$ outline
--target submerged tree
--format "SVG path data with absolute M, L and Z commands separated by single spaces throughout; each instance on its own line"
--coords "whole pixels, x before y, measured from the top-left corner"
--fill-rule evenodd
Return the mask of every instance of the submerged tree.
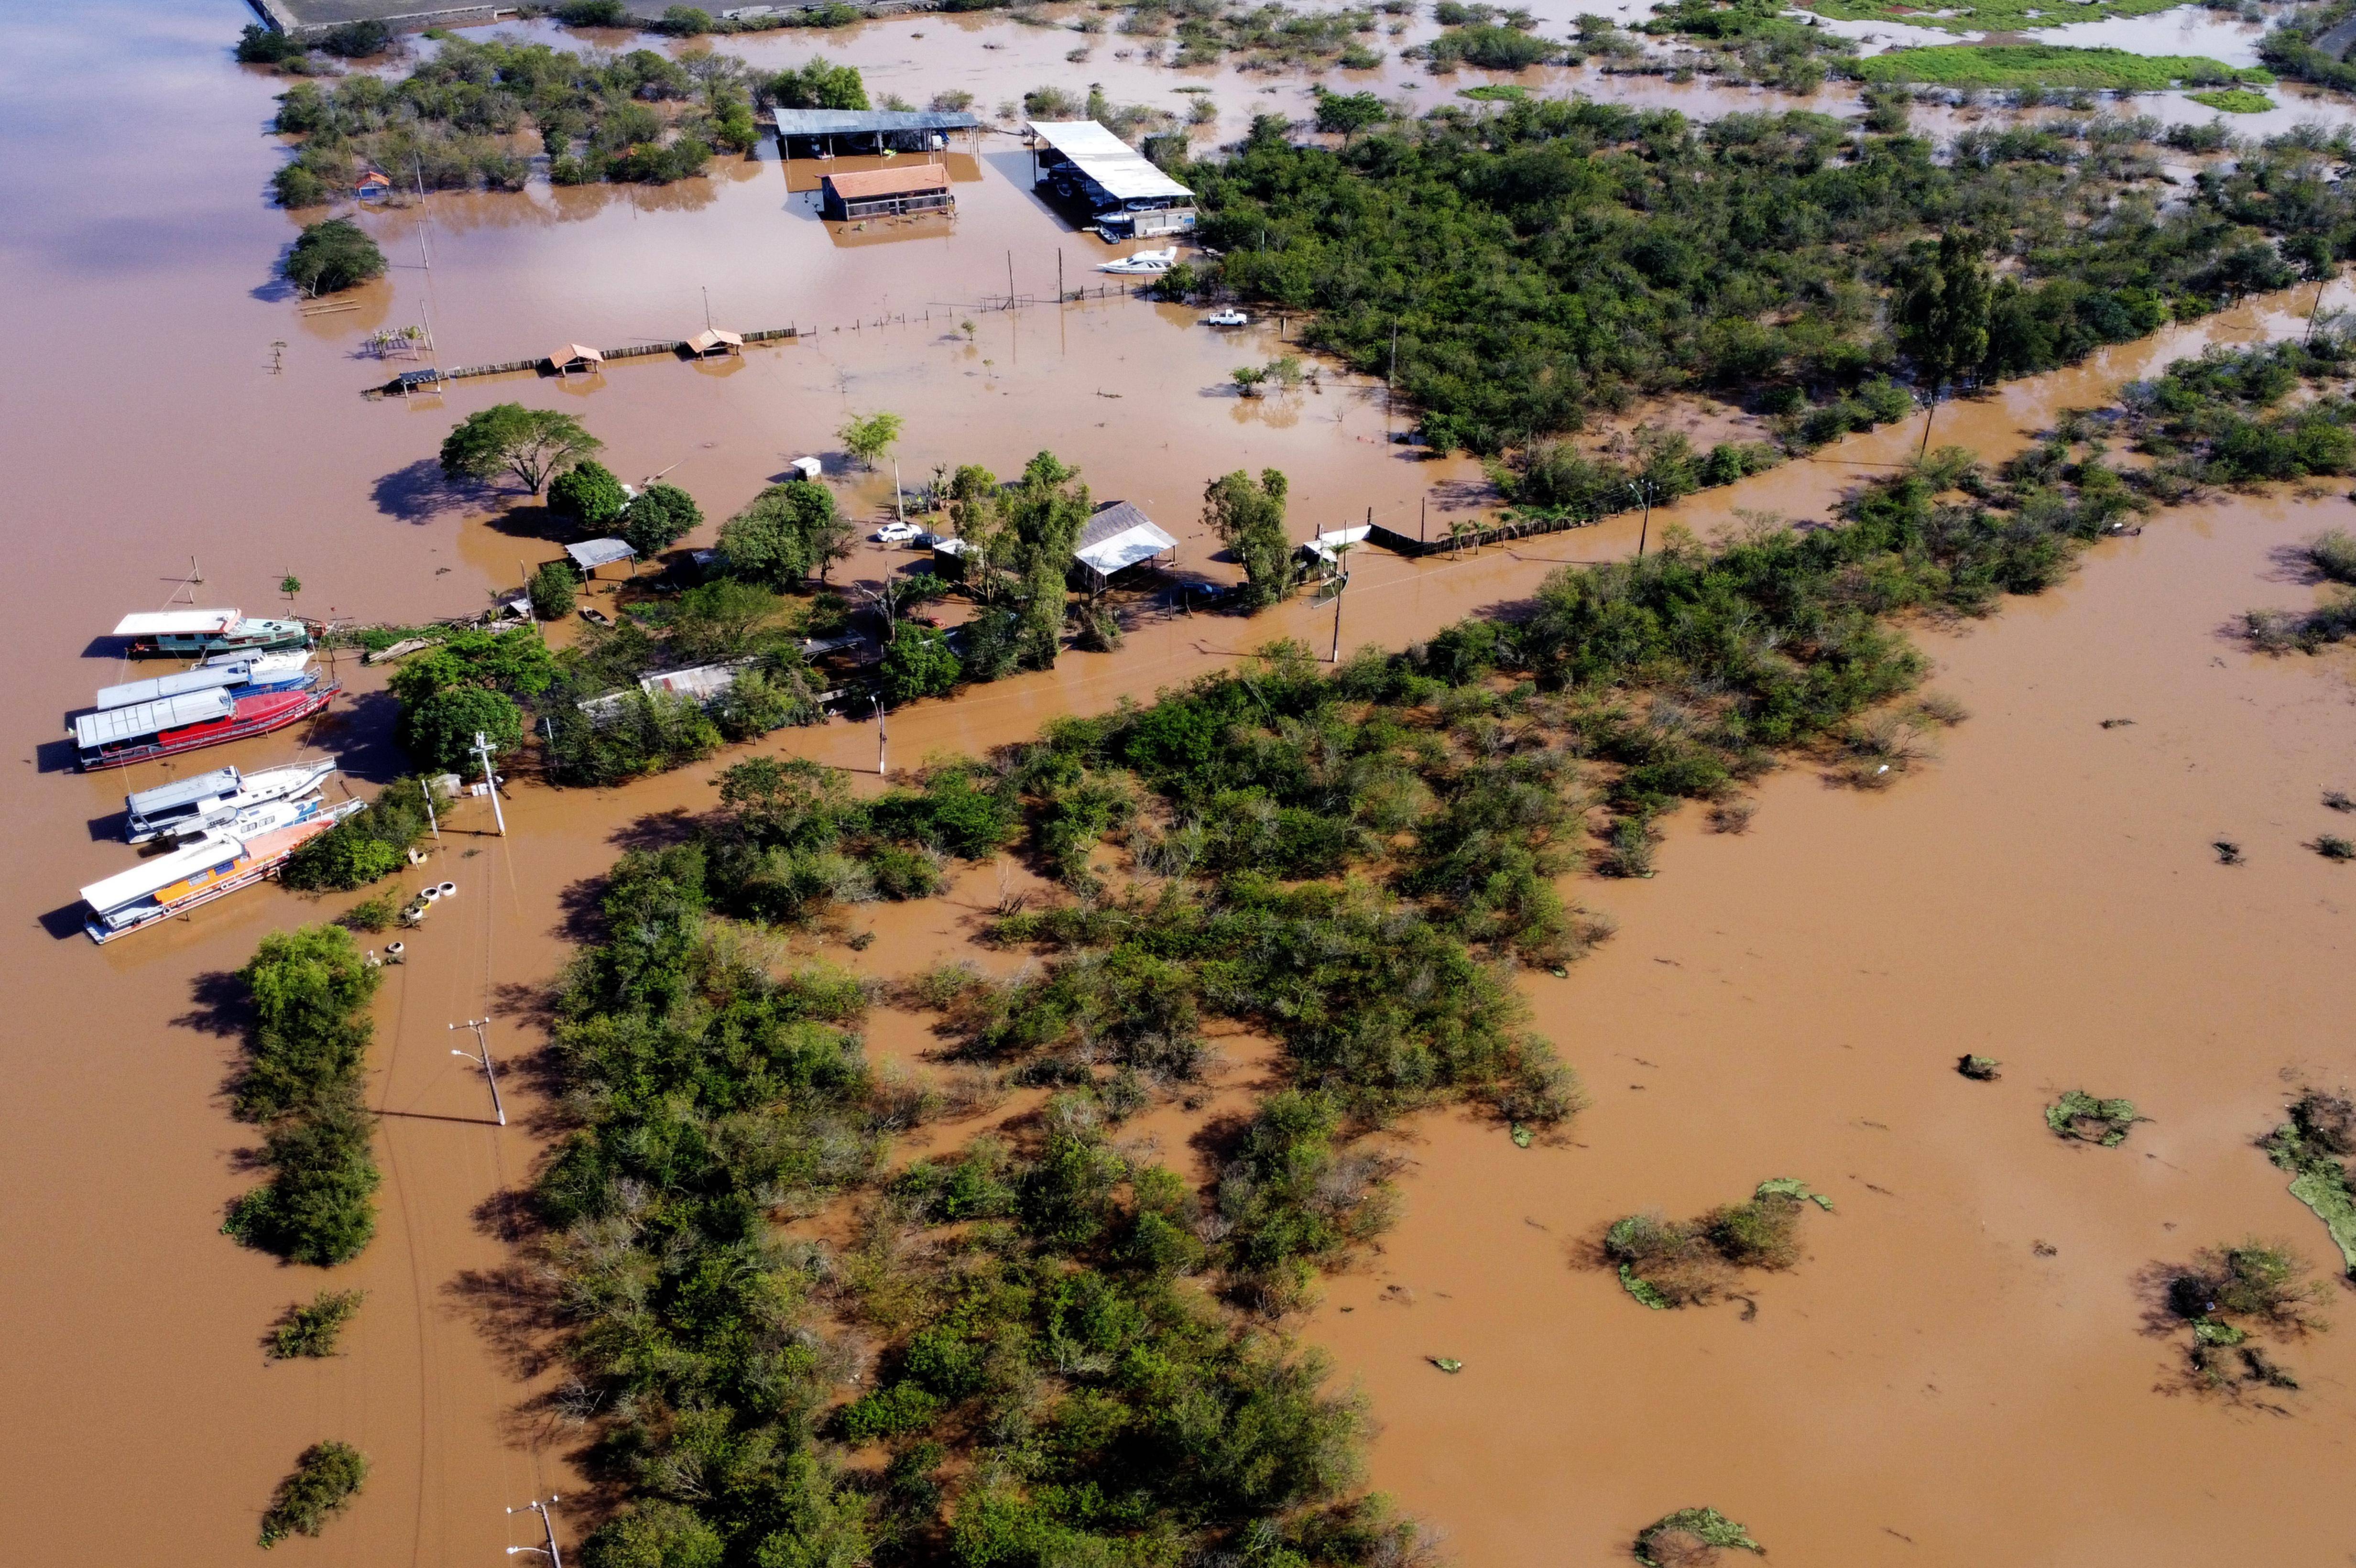
M 547 487 L 550 509 L 584 530 L 602 532 L 621 517 L 631 499 L 612 472 L 593 459 L 584 459 L 557 476 Z
M 1943 233 L 1934 252 L 1927 242 L 1918 243 L 1901 265 L 1894 316 L 1899 346 L 1916 366 L 1933 399 L 1947 384 L 1978 366 L 1987 352 L 1992 300 L 1990 273 L 1977 243 L 1960 230 L 1951 229 Z
M 557 475 L 584 461 L 603 445 L 573 415 L 509 402 L 470 415 L 451 432 L 440 448 L 440 464 L 447 477 L 491 481 L 503 472 L 514 475 L 535 496 Z
M 1254 610 L 1280 601 L 1291 592 L 1299 577 L 1293 545 L 1286 530 L 1285 513 L 1288 481 L 1281 470 L 1264 469 L 1257 484 L 1244 470 L 1233 471 L 1206 485 L 1204 521 L 1233 553 L 1248 573 L 1244 607 Z
M 310 296 L 337 292 L 381 276 L 386 271 L 386 260 L 373 240 L 352 221 L 343 219 L 330 219 L 304 228 L 281 266 L 284 276 Z
M 854 527 L 838 512 L 832 493 L 824 486 L 800 478 L 767 488 L 721 528 L 719 545 L 733 575 L 778 590 L 788 589 L 816 570 L 822 578 L 831 563 L 847 556 L 853 546 Z
M 879 411 L 870 415 L 852 415 L 839 428 L 837 434 L 847 453 L 871 470 L 888 455 L 901 434 L 904 422 L 900 415 L 887 411 Z

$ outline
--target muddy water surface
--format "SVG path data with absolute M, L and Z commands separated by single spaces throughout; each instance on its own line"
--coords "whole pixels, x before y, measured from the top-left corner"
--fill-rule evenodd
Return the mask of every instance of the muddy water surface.
M 398 265 L 351 310 L 304 316 L 267 275 L 294 226 L 260 199 L 281 153 L 260 132 L 280 82 L 224 61 L 242 11 L 198 0 L 0 20 L 0 281 L 18 304 L 0 433 L 20 496 L 9 592 L 20 656 L 0 707 L 20 743 L 6 862 L 9 1093 L 0 1110 L 0 1311 L 21 1408 L 0 1444 L 10 1543 L 27 1561 L 244 1563 L 268 1489 L 305 1444 L 339 1435 L 375 1461 L 368 1493 L 324 1541 L 280 1548 L 293 1562 L 464 1563 L 530 1539 L 501 1510 L 571 1478 L 576 1432 L 545 1421 L 494 1201 L 538 1155 L 531 1083 L 510 1077 L 504 1131 L 447 1026 L 487 1015 L 503 1059 L 532 1045 L 522 997 L 560 962 L 579 888 L 653 818 L 709 805 L 711 767 L 612 793 L 518 790 L 502 840 L 478 801 L 457 809 L 427 875 L 460 883 L 389 977 L 377 1021 L 383 1229 L 363 1259 L 330 1280 L 370 1292 L 343 1358 L 264 1369 L 255 1342 L 272 1315 L 320 1285 L 213 1234 L 247 1139 L 217 1098 L 234 1041 L 209 999 L 265 932 L 333 912 L 269 889 L 100 951 L 72 932 L 71 890 L 128 863 L 109 818 L 165 768 L 86 778 L 60 770 L 58 719 L 121 671 L 95 635 L 199 562 L 201 600 L 263 611 L 293 571 L 305 612 L 390 620 L 466 612 L 552 550 L 530 516 L 441 487 L 429 460 L 455 417 L 508 398 L 582 412 L 625 475 L 668 469 L 721 517 L 858 409 L 906 413 L 903 473 L 975 459 L 1006 471 L 1048 445 L 1182 536 L 1182 569 L 1222 576 L 1192 517 L 1204 480 L 1231 466 L 1284 466 L 1303 531 L 1376 514 L 1398 528 L 1484 504 L 1473 465 L 1417 463 L 1389 443 L 1379 388 L 1329 375 L 1323 390 L 1249 403 L 1223 389 L 1228 370 L 1284 350 L 1272 328 L 1221 338 L 1172 309 L 1116 298 L 1059 311 L 977 311 L 995 293 L 1049 292 L 1107 253 L 1031 201 L 1020 154 L 985 138 L 952 232 L 827 229 L 773 157 L 674 189 L 448 198 L 367 219 Z M 1977 1509 L 2047 1426 L 2147 1561 L 2261 1520 L 2268 1547 L 2336 1538 L 2312 1455 L 2345 1437 L 2343 1340 L 2291 1354 L 2312 1381 L 2290 1423 L 2148 1397 L 2161 1349 L 2132 1337 L 2129 1270 L 2250 1227 L 2319 1239 L 2239 1140 L 2263 1126 L 2282 1065 L 2330 1073 L 2331 871 L 2299 849 L 2311 793 L 2350 739 L 2341 691 L 2305 666 L 2259 666 L 2207 634 L 2233 608 L 2307 591 L 2265 579 L 2265 548 L 2315 524 L 2282 507 L 2166 518 L 2141 540 L 2104 548 L 2077 585 L 1938 649 L 1976 718 L 1923 776 L 1868 802 L 1779 779 L 1751 839 L 1672 842 L 1659 881 L 1601 892 L 1627 933 L 1570 982 L 1537 981 L 1547 1024 L 1598 1091 L 1574 1148 L 1522 1152 L 1484 1128 L 1435 1124 L 1386 1267 L 1419 1291 L 1418 1312 L 1352 1305 L 1346 1279 L 1313 1328 L 1365 1380 L 1388 1426 L 1375 1477 L 1455 1532 L 1465 1562 L 1526 1561 L 1572 1539 L 1590 1555 L 1669 1506 L 1713 1500 L 1786 1549 L 1857 1558 L 1900 1531 L 1972 1554 L 2096 1562 L 2061 1510 Z M 1625 1207 L 1700 1208 L 1783 1171 L 1834 1191 L 1843 1212 L 1810 1221 L 1813 1262 L 1762 1289 L 1760 1318 L 1641 1317 L 1562 1249 Z M 1224 664 L 1275 634 L 1329 644 L 1333 609 L 1301 604 L 1248 625 L 1144 606 L 1125 650 L 894 717 L 892 761 L 986 747 Z M 680 336 L 702 323 L 819 327 L 814 337 L 719 368 L 640 361 L 590 382 L 494 381 L 403 407 L 359 398 L 392 368 L 359 353 L 372 327 L 430 321 L 446 362 Z M 1453 561 L 1365 558 L 1343 605 L 1343 640 L 1400 644 L 1526 592 L 1553 564 L 1633 549 L 1630 519 Z M 2247 312 L 1941 415 L 1940 436 L 2002 452 L 2051 415 L 2205 339 L 2285 330 L 2287 318 Z M 1654 517 L 1708 529 L 1742 507 L 1821 518 L 1841 488 L 1911 446 L 1895 430 Z M 376 675 L 347 670 L 356 693 L 337 722 L 206 756 L 251 766 L 331 749 L 365 788 L 393 772 Z M 2125 1155 L 2063 1158 L 2034 1120 L 2040 1096 L 2080 1081 L 2153 1110 Z M 993 884 L 952 909 L 880 912 L 865 964 L 952 951 Z M 874 727 L 838 723 L 776 743 L 856 769 L 875 766 Z M 2007 1058 L 2008 1080 L 1986 1090 L 1942 1076 L 1940 1056 L 1970 1047 Z M 2253 862 L 2222 881 L 2200 845 L 2234 830 Z M 1445 1382 L 1413 1358 L 1472 1344 L 1465 1375 Z M 1213 1112 L 1259 1070 L 1243 1044 Z M 871 516 L 890 503 L 880 475 L 851 485 Z M 2019 1260 L 2020 1233 L 2062 1248 L 2046 1264 Z M 899 570 L 913 557 L 871 552 L 853 576 Z M 2215 1495 L 2160 1479 L 2195 1462 Z M 2081 734 L 2098 707 L 2138 726 Z M 926 1048 L 878 1026 L 882 1055 Z

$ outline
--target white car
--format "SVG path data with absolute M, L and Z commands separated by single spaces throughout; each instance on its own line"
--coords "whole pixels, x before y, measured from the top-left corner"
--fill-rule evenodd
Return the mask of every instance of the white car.
M 1203 319 L 1205 325 L 1221 327 L 1241 326 L 1248 324 L 1250 317 L 1239 309 L 1228 308 L 1206 315 Z
M 871 537 L 875 542 L 887 544 L 908 543 L 916 540 L 920 530 L 913 525 L 897 521 L 883 525 Z

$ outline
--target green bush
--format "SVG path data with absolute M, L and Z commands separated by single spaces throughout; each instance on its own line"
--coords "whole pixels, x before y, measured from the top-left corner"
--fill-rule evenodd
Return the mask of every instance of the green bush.
M 281 266 L 284 276 L 308 295 L 336 293 L 380 276 L 386 272 L 386 261 L 373 240 L 351 220 L 342 219 L 330 219 L 305 227 Z
M 310 1303 L 292 1305 L 273 1327 L 266 1343 L 272 1360 L 322 1358 L 334 1354 L 343 1328 L 357 1313 L 367 1294 L 361 1290 L 321 1291 Z
M 481 764 L 474 748 L 477 733 L 487 737 L 495 753 L 510 754 L 522 739 L 522 716 L 515 701 L 504 693 L 476 686 L 455 686 L 434 692 L 413 705 L 405 705 L 397 727 L 399 741 L 420 767 L 429 772 L 455 772 L 465 777 L 480 773 Z
M 530 579 L 527 589 L 533 615 L 542 621 L 555 621 L 570 616 L 577 606 L 580 575 L 567 560 L 552 560 L 536 569 Z
M 894 624 L 879 668 L 886 700 L 897 705 L 922 697 L 947 695 L 958 684 L 962 673 L 960 662 L 942 632 L 905 621 Z
M 282 1482 L 262 1518 L 259 1544 L 266 1549 L 297 1534 L 316 1538 L 328 1521 L 345 1509 L 364 1486 L 369 1468 L 367 1458 L 349 1445 L 332 1440 L 316 1444 L 300 1455 L 294 1470 Z
M 593 459 L 585 459 L 553 478 L 547 489 L 549 509 L 584 531 L 602 535 L 623 518 L 629 501 L 615 475 Z
M 656 482 L 630 501 L 621 515 L 620 535 L 642 559 L 651 560 L 702 523 L 702 514 L 691 496 L 679 486 Z
M 296 848 L 281 873 L 281 881 L 294 891 L 317 892 L 357 890 L 389 875 L 405 863 L 404 848 L 380 840 L 356 818 L 341 822 Z

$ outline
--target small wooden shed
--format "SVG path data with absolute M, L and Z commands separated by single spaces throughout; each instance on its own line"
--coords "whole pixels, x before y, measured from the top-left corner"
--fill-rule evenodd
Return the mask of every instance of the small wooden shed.
M 829 173 L 822 180 L 822 210 L 827 219 L 848 220 L 934 211 L 953 212 L 955 205 L 948 169 L 944 164 L 926 163 L 864 171 Z
M 685 342 L 685 351 L 693 357 L 703 358 L 741 355 L 744 340 L 740 334 L 716 328 L 708 328 Z
M 565 345 L 547 357 L 552 371 L 560 376 L 573 373 L 595 374 L 602 371 L 605 357 L 598 349 L 573 343 Z
M 360 200 L 366 201 L 381 199 L 391 192 L 392 183 L 389 176 L 380 169 L 370 168 L 362 173 L 355 182 L 356 194 Z

